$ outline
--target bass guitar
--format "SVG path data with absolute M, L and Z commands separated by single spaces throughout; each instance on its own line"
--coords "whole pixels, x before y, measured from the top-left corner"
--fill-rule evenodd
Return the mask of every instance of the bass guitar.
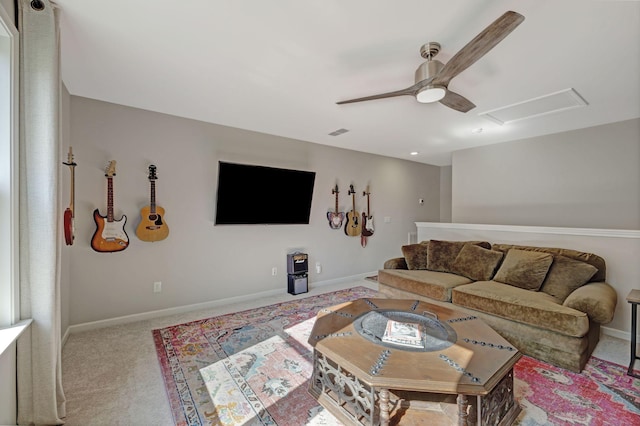
M 169 229 L 164 219 L 165 212 L 163 208 L 156 205 L 155 186 L 155 182 L 157 178 L 155 165 L 150 165 L 148 178 L 150 183 L 150 205 L 142 208 L 140 213 L 141 217 L 141 221 L 136 230 L 136 234 L 141 241 L 152 242 L 159 241 L 168 237 Z
M 367 212 L 362 212 L 362 235 L 366 237 L 373 235 L 374 229 L 373 217 L 370 213 L 370 196 L 369 187 L 367 187 L 367 191 L 363 191 L 363 196 L 367 196 Z
M 359 220 L 359 214 L 356 210 L 355 205 L 355 191 L 353 185 L 350 185 L 350 189 L 348 193 L 352 196 L 352 200 L 353 206 L 352 210 L 347 213 L 347 220 L 344 229 L 346 235 L 351 236 L 357 236 L 361 234 L 361 224 Z
M 66 245 L 72 245 L 74 241 L 74 191 L 75 193 L 74 184 L 74 173 L 76 164 L 73 157 L 72 148 L 69 147 L 67 162 L 63 162 L 63 164 L 69 166 L 70 170 L 70 202 L 69 206 L 64 213 L 64 236 Z
M 332 229 L 338 229 L 342 227 L 343 221 L 345 216 L 344 212 L 338 212 L 338 193 L 339 195 L 338 185 L 336 184 L 334 189 L 332 189 L 332 194 L 335 194 L 335 212 L 327 212 L 327 216 L 329 224 Z
M 116 165 L 116 161 L 112 159 L 106 169 L 105 174 L 108 186 L 107 193 L 107 216 L 100 215 L 99 209 L 95 209 L 93 213 L 94 220 L 96 224 L 96 230 L 93 235 L 91 242 L 91 247 L 98 252 L 114 252 L 121 251 L 127 248 L 129 244 L 129 239 L 124 228 L 126 221 L 126 216 L 124 215 L 118 220 L 114 220 L 113 197 L 113 178 L 116 174 L 115 169 Z

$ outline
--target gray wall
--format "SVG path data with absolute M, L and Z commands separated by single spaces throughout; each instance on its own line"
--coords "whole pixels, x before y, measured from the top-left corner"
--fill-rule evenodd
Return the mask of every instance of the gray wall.
M 452 166 L 442 166 L 440 173 L 440 222 L 451 222 L 452 214 Z
M 640 118 L 617 123 L 523 140 L 458 151 L 452 154 L 452 221 L 458 223 L 470 223 L 622 229 L 640 229 Z
M 440 215 L 439 194 L 440 167 L 308 143 L 237 129 L 71 96 L 70 105 L 70 140 L 76 160 L 75 244 L 64 248 L 63 255 L 69 261 L 68 284 L 68 321 L 70 325 L 274 290 L 286 291 L 286 254 L 297 248 L 310 254 L 310 285 L 376 271 L 387 258 L 398 256 L 409 232 L 416 232 L 415 221 L 437 221 Z M 310 225 L 282 226 L 213 226 L 218 160 L 309 170 L 317 172 Z M 117 160 L 114 182 L 114 211 L 116 219 L 125 213 L 130 244 L 126 250 L 116 253 L 97 253 L 90 248 L 90 241 L 96 227 L 91 214 L 96 207 L 106 215 L 106 183 L 104 169 L 109 160 Z M 342 230 L 329 229 L 326 212 L 334 209 L 335 200 L 330 191 L 337 182 L 340 188 L 340 205 L 342 210 L 351 208 L 351 198 L 347 193 L 349 184 L 355 184 L 357 211 L 367 206 L 361 191 L 369 184 L 375 232 L 364 249 L 358 237 L 347 237 Z M 157 165 L 157 204 L 165 209 L 170 235 L 166 240 L 153 243 L 141 242 L 135 235 L 140 209 L 149 203 L 148 164 Z M 162 281 L 163 292 L 153 294 L 153 281 Z M 267 205 L 255 209 L 279 209 L 287 206 Z M 316 275 L 315 262 L 322 263 L 322 272 Z M 275 265 L 279 274 L 273 278 L 270 272 Z M 426 199 L 423 207 L 418 204 L 418 198 Z M 251 192 L 250 181 L 247 185 L 247 197 Z

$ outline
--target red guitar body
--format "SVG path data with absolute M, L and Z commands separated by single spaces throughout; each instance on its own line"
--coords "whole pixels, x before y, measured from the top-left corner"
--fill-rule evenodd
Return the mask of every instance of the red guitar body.
M 64 213 L 64 233 L 65 241 L 66 245 L 72 245 L 74 240 L 74 236 L 73 211 L 69 208 L 67 208 Z

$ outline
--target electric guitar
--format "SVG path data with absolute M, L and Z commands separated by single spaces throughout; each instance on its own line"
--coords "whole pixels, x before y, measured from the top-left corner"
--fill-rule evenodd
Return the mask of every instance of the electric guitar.
M 332 189 L 332 194 L 335 194 L 335 212 L 327 212 L 327 216 L 329 224 L 332 229 L 337 229 L 341 228 L 345 216 L 344 212 L 338 212 L 338 196 L 339 192 L 337 183 L 335 187 L 336 188 Z
M 150 182 L 150 205 L 142 208 L 140 213 L 141 217 L 141 221 L 136 230 L 136 234 L 141 241 L 153 242 L 165 239 L 169 233 L 169 229 L 164 219 L 165 212 L 163 208 L 156 205 L 155 188 L 155 182 L 157 179 L 155 165 L 150 165 L 148 178 Z
M 367 213 L 363 212 L 362 215 L 362 235 L 366 237 L 373 235 L 374 231 L 374 227 L 373 218 L 370 213 L 370 194 L 368 186 L 366 191 L 363 191 L 363 196 L 367 196 Z
M 352 184 L 350 185 L 350 189 L 348 193 L 352 196 L 352 200 L 353 206 L 352 210 L 347 213 L 347 220 L 344 229 L 346 235 L 351 236 L 357 236 L 361 234 L 361 224 L 359 220 L 359 214 L 355 208 L 355 191 Z
M 98 252 L 114 252 L 121 251 L 127 248 L 129 244 L 129 239 L 124 228 L 126 221 L 126 216 L 124 215 L 118 220 L 114 220 L 113 197 L 113 178 L 115 174 L 116 160 L 111 160 L 106 170 L 105 175 L 107 179 L 108 188 L 107 193 L 107 217 L 100 215 L 99 209 L 95 209 L 93 213 L 94 220 L 96 224 L 96 230 L 93 235 L 91 242 L 91 247 Z
M 76 164 L 73 160 L 73 155 L 71 146 L 69 149 L 67 162 L 62 163 L 70 167 L 70 202 L 69 207 L 65 210 L 64 215 L 64 233 L 65 241 L 66 245 L 72 245 L 75 237 L 74 234 L 74 191 L 75 193 L 74 184 L 74 173 Z

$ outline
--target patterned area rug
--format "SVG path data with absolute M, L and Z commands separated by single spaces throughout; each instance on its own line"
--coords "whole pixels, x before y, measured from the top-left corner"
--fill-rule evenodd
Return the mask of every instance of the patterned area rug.
M 153 335 L 166 389 L 176 425 L 274 425 L 287 426 L 310 425 L 340 425 L 338 421 L 321 407 L 307 391 L 312 368 L 311 348 L 307 341 L 318 311 L 322 308 L 364 297 L 375 297 L 375 292 L 364 286 L 322 295 L 300 298 L 296 300 L 154 330 Z M 625 368 L 593 357 L 581 374 L 573 373 L 524 356 L 515 366 L 515 390 L 517 399 L 523 410 L 516 423 L 523 426 L 554 425 L 640 425 L 640 380 L 627 376 Z

